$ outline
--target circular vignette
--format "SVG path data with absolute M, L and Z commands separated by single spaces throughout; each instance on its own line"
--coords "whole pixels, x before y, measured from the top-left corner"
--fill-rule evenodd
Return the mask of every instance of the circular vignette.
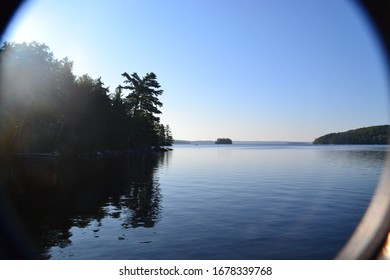
M 382 174 L 376 190 L 368 208 L 360 223 L 351 237 L 336 257 L 336 259 L 373 259 L 382 257 L 380 253 L 385 243 L 390 230 L 390 170 L 386 169 Z M 388 15 L 390 14 L 390 2 L 383 0 L 355 0 L 356 4 L 362 8 L 377 34 L 386 58 L 387 66 L 387 71 L 390 72 L 390 19 Z M 11 234 L 12 232 L 3 223 L 0 227 L 0 239 L 5 246 L 5 256 L 2 256 L 0 251 L 0 258 L 13 258 L 20 259 L 33 257 L 22 248 L 20 243 L 16 243 Z M 22 0 L 12 0 L 1 4 L 0 15 L 1 36 L 18 8 L 26 1 Z M 390 167 L 390 156 L 388 152 L 386 160 Z M 4 223 L 5 217 L 1 217 L 0 221 Z

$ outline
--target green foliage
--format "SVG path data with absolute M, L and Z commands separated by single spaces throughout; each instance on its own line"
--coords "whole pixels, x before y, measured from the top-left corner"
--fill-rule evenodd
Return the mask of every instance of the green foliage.
M 0 153 L 47 152 L 57 151 L 67 154 L 78 154 L 109 150 L 146 150 L 158 145 L 167 145 L 173 141 L 169 128 L 160 124 L 157 115 L 162 113 L 159 109 L 163 105 L 157 97 L 163 93 L 154 73 L 149 73 L 141 79 L 136 72 L 131 75 L 124 73 L 125 81 L 125 86 L 118 86 L 114 93 L 109 94 L 109 88 L 104 86 L 101 78 L 94 79 L 87 74 L 77 77 L 72 72 L 73 63 L 67 58 L 56 60 L 47 45 L 35 42 L 18 44 L 5 42 L 0 49 Z M 122 97 L 122 89 L 131 90 L 126 99 Z
M 367 127 L 351 130 L 345 132 L 331 133 L 320 137 L 314 140 L 313 144 L 388 144 L 388 137 L 390 125 L 383 125 L 379 126 L 375 126 Z
M 215 143 L 216 144 L 232 144 L 232 140 L 228 138 L 218 138 Z

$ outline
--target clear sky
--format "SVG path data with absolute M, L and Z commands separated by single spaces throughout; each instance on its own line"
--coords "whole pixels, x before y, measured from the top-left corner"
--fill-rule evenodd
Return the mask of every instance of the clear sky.
M 325 0 L 320 1 L 206 0 L 82 0 L 38 0 L 26 2 L 14 17 L 0 41 L 29 42 L 34 40 L 48 45 L 58 60 L 67 56 L 74 64 L 74 74 L 80 76 L 86 72 L 94 78 L 100 77 L 112 92 L 123 81 L 122 72 L 143 74 L 154 71 L 165 93 L 160 97 L 163 104 L 161 122 L 170 125 L 175 139 L 198 140 L 214 140 L 221 137 L 228 137 L 234 140 L 252 140 L 311 141 L 324 134 L 366 126 L 389 124 L 389 84 L 386 66 L 380 45 L 365 16 L 353 1 Z

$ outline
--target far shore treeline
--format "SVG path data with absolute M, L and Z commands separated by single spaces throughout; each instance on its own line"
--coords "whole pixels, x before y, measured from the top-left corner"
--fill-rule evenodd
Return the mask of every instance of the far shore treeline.
M 320 137 L 314 140 L 313 144 L 360 144 L 364 145 L 371 144 L 388 144 L 388 138 L 390 129 L 390 125 L 381 125 L 375 126 L 366 127 L 350 130 L 345 132 L 331 133 Z
M 6 42 L 0 47 L 0 154 L 31 153 L 56 153 L 73 155 L 110 152 L 149 151 L 153 148 L 172 144 L 173 140 L 169 125 L 161 124 L 158 115 L 162 113 L 160 109 L 163 105 L 158 98 L 163 92 L 155 74 L 151 72 L 142 77 L 135 73 L 131 74 L 123 73 L 124 83 L 111 92 L 109 88 L 104 86 L 101 78 L 94 79 L 87 74 L 77 77 L 73 73 L 73 62 L 66 58 L 59 60 L 55 58 L 47 45 L 35 42 L 27 43 L 10 43 Z

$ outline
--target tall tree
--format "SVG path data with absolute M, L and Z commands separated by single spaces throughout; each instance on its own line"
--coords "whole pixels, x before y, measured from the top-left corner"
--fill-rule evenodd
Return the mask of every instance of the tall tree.
M 127 79 L 124 82 L 126 86 L 120 86 L 121 90 L 124 89 L 130 90 L 130 93 L 126 97 L 127 110 L 129 118 L 128 134 L 129 138 L 130 147 L 138 150 L 149 149 L 151 146 L 160 145 L 159 137 L 160 119 L 157 115 L 162 114 L 159 108 L 163 106 L 158 97 L 164 92 L 159 88 L 161 87 L 157 80 L 157 76 L 152 72 L 147 74 L 141 78 L 136 72 L 130 75 L 125 72 L 121 75 Z
M 162 94 L 164 90 L 158 89 L 161 87 L 157 80 L 157 76 L 152 72 L 147 74 L 141 79 L 136 72 L 130 75 L 125 72 L 121 75 L 127 79 L 123 82 L 128 85 L 121 88 L 130 90 L 130 92 L 126 98 L 127 98 L 130 113 L 132 117 L 142 115 L 152 119 L 155 121 L 160 121 L 156 114 L 161 114 L 161 111 L 159 109 L 163 104 L 159 101 L 158 96 Z

